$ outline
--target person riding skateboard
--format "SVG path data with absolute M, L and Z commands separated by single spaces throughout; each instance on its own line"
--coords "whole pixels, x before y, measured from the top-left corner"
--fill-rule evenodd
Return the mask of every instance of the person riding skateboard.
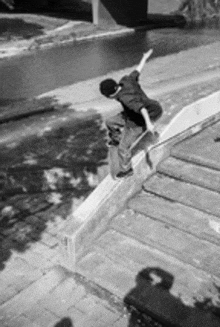
M 162 108 L 158 101 L 148 98 L 142 89 L 139 83 L 139 77 L 145 63 L 152 53 L 152 49 L 145 53 L 144 53 L 142 58 L 135 70 L 134 70 L 128 75 L 123 76 L 118 83 L 112 79 L 105 79 L 100 83 L 99 87 L 101 94 L 108 98 L 113 99 L 120 102 L 123 108 L 123 111 L 116 115 L 107 119 L 105 123 L 108 130 L 109 141 L 108 146 L 117 146 L 120 172 L 116 176 L 116 178 L 123 178 L 131 176 L 133 172 L 131 161 L 132 154 L 131 151 L 131 146 L 140 135 L 147 130 L 153 133 L 154 129 L 153 123 L 161 117 L 162 113 Z

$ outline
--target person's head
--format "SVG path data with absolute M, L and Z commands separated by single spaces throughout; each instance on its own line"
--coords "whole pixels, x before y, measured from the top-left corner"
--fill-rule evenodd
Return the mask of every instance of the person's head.
M 103 94 L 105 97 L 110 98 L 116 93 L 119 87 L 119 86 L 115 80 L 111 79 L 105 79 L 100 83 L 99 87 L 101 94 Z

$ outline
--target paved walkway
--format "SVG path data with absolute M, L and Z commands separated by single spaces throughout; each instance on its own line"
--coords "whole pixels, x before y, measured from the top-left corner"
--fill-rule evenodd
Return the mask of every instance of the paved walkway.
M 8 259 L 7 247 L 11 241 L 22 245 L 22 239 L 14 239 L 16 232 L 6 235 L 1 234 L 2 244 L 1 258 L 5 264 L 1 266 L 0 283 L 1 287 L 0 308 L 1 327 L 55 327 L 66 326 L 83 327 L 94 326 L 111 327 L 160 326 L 149 319 L 148 314 L 176 325 L 194 327 L 201 326 L 212 327 L 219 326 L 220 277 L 219 272 L 219 243 L 220 233 L 219 186 L 220 122 L 183 141 L 175 146 L 170 157 L 160 164 L 156 174 L 144 183 L 142 191 L 129 201 L 126 209 L 113 220 L 111 225 L 104 235 L 103 234 L 81 261 L 76 274 L 71 274 L 59 266 L 58 241 L 56 236 L 64 221 L 59 217 L 57 209 L 44 207 L 38 212 L 32 207 L 32 215 L 27 218 L 37 229 L 45 229 L 35 243 L 33 238 L 24 251 L 12 250 Z M 134 307 L 143 312 L 141 316 L 135 311 Z M 60 217 L 66 209 L 61 206 Z M 5 208 L 4 215 L 11 214 Z M 53 219 L 47 219 L 50 213 Z M 20 230 L 25 227 L 21 223 Z
M 78 266 L 78 272 L 120 298 L 126 303 L 134 306 L 143 312 L 149 313 L 172 326 L 205 326 L 216 327 L 220 325 L 220 276 L 219 272 L 220 258 L 220 249 L 219 245 L 220 235 L 220 177 L 219 173 L 220 167 L 219 159 L 220 151 L 220 124 L 219 122 L 200 133 L 179 143 L 172 149 L 171 156 L 160 164 L 155 174 L 143 184 L 142 191 L 130 200 L 125 210 L 112 220 L 111 226 L 96 242 L 91 250 L 84 257 Z

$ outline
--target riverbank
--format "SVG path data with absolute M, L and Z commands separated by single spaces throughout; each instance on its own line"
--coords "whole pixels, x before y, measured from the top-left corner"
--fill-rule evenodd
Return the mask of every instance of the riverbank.
M 133 32 L 133 29 L 120 26 L 96 26 L 90 22 L 79 20 L 74 20 L 52 17 L 44 15 L 28 14 L 0 14 L 0 59 L 6 58 L 31 52 L 42 48 L 46 48 L 77 41 L 81 41 L 93 38 L 110 36 L 122 33 L 129 33 Z
M 91 39 L 92 38 L 109 37 L 121 34 L 132 33 L 139 29 L 154 29 L 178 26 L 182 27 L 186 24 L 191 26 L 191 23 L 184 13 L 181 13 L 177 11 L 179 1 L 170 0 L 166 5 L 161 1 L 154 2 L 150 0 L 149 4 L 148 21 L 147 25 L 134 28 L 129 28 L 124 26 L 105 24 L 97 26 L 92 23 L 92 17 L 91 13 L 85 13 L 81 12 L 76 15 L 72 11 L 64 13 L 60 12 L 50 13 L 45 12 L 37 13 L 18 13 L 14 12 L 6 13 L 0 13 L 0 60 L 32 52 L 44 48 L 48 48 L 64 44 Z M 203 23 L 209 27 L 219 28 L 220 24 L 219 14 L 212 15 L 212 12 L 207 14 Z
M 36 13 L 31 13 L 32 7 L 30 6 L 29 13 L 22 12 L 22 10 L 29 10 L 26 8 L 14 8 L 14 10 L 9 13 L 0 13 L 0 59 L 22 54 L 37 50 L 42 48 L 46 48 L 77 41 L 82 41 L 88 39 L 100 37 L 105 37 L 123 33 L 130 33 L 135 30 L 132 28 L 128 28 L 124 26 L 109 24 L 97 26 L 92 23 L 92 9 L 87 2 L 78 2 L 66 8 L 64 4 L 60 6 L 51 8 L 52 12 L 45 12 L 41 11 Z M 149 1 L 149 13 L 168 14 L 172 10 L 178 8 L 176 0 L 169 0 L 165 7 L 164 6 L 163 2 L 159 0 L 156 5 L 154 1 Z M 22 13 L 18 13 L 20 9 Z

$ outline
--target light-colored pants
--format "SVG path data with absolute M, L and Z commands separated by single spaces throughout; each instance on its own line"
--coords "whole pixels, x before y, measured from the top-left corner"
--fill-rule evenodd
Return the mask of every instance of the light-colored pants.
M 130 147 L 140 135 L 144 132 L 145 128 L 144 125 L 142 128 L 141 126 L 129 127 L 126 125 L 125 120 L 122 113 L 120 113 L 116 115 L 111 117 L 106 120 L 106 125 L 108 129 L 109 135 L 110 140 L 114 143 L 118 144 L 118 154 L 120 172 L 121 171 L 125 172 L 131 168 L 131 159 L 132 155 Z

